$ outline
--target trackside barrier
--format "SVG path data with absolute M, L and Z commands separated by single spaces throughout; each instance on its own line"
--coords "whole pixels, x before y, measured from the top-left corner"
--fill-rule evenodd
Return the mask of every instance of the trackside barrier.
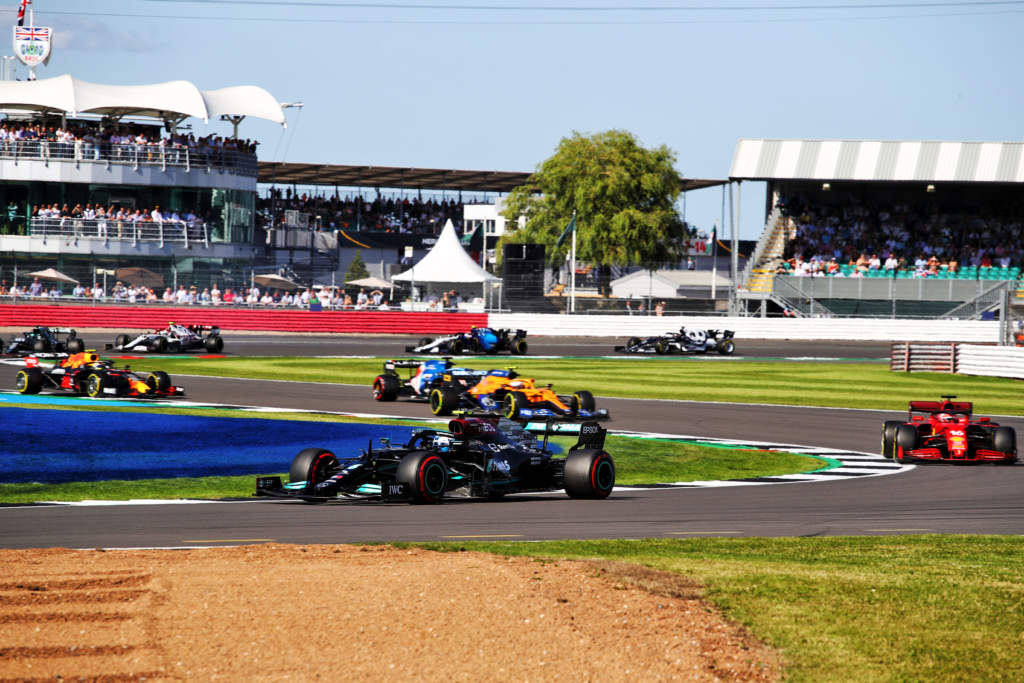
M 466 313 L 426 313 L 379 311 L 326 311 L 322 312 L 189 307 L 70 306 L 64 305 L 22 304 L 0 306 L 0 327 L 31 327 L 37 325 L 62 326 L 78 328 L 145 329 L 163 328 L 171 321 L 186 324 L 207 324 L 219 326 L 222 330 L 281 331 L 304 332 L 424 334 L 448 334 L 467 331 L 470 327 L 488 325 L 487 315 Z
M 989 376 L 1020 379 L 1024 379 L 1024 348 L 1001 346 L 983 346 L 964 344 L 959 344 L 957 350 L 957 361 L 956 372 L 963 374 Z
M 890 370 L 904 372 L 954 372 L 956 367 L 957 344 L 949 343 L 932 344 L 903 342 L 891 344 Z
M 491 327 L 525 329 L 532 335 L 617 337 L 624 340 L 632 336 L 648 336 L 677 330 L 682 326 L 707 329 L 734 329 L 740 353 L 743 339 L 878 341 L 885 342 L 929 340 L 952 342 L 997 343 L 999 339 L 999 321 L 977 320 L 921 320 L 853 318 L 767 318 L 688 316 L 604 315 L 516 314 L 491 314 L 489 318 Z

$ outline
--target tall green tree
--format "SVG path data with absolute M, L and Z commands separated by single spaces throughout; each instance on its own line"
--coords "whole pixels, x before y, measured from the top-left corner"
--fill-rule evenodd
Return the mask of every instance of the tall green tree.
M 650 150 L 642 147 L 631 133 L 617 129 L 587 136 L 577 132 L 561 140 L 554 154 L 543 162 L 527 184 L 514 189 L 507 198 L 503 216 L 514 225 L 521 215 L 525 217 L 525 226 L 504 236 L 503 241 L 509 243 L 537 243 L 545 245 L 547 259 L 551 265 L 563 261 L 572 243 L 568 239 L 560 246 L 555 245 L 575 212 L 576 218 L 578 260 L 603 266 L 638 264 L 648 268 L 679 260 L 690 234 L 675 205 L 681 190 L 681 178 L 674 168 L 675 154 L 665 145 Z
M 369 272 L 361 255 L 361 250 L 356 250 L 352 260 L 349 264 L 345 276 L 345 281 L 347 282 L 358 279 L 369 277 Z

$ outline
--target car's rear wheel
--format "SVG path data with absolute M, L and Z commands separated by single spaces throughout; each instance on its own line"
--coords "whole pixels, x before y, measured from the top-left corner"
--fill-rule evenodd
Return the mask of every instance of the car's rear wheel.
M 78 338 L 69 339 L 66 346 L 69 353 L 79 353 L 85 350 L 85 344 L 83 340 Z
M 24 394 L 39 394 L 44 380 L 42 371 L 37 368 L 27 368 L 17 372 L 16 383 L 16 388 L 19 393 Z
M 896 429 L 895 436 L 896 447 L 894 451 L 896 459 L 900 462 L 910 462 L 909 451 L 913 450 L 917 445 L 918 436 L 915 428 L 909 425 L 902 424 Z
M 96 398 L 101 397 L 104 393 L 104 389 L 109 386 L 109 382 L 105 373 L 99 372 L 93 372 L 86 377 L 85 386 L 85 392 L 89 397 Z
M 571 498 L 586 499 L 600 499 L 607 498 L 614 486 L 615 478 L 615 467 L 611 456 L 605 451 L 598 449 L 586 449 L 570 452 L 565 461 L 563 484 L 566 492 Z
M 570 405 L 573 414 L 578 415 L 581 409 L 591 412 L 595 411 L 595 401 L 591 392 L 585 390 L 581 390 L 572 394 Z
M 429 398 L 430 407 L 433 414 L 441 416 L 446 415 L 450 415 L 459 406 L 459 392 L 451 387 L 443 386 L 435 388 L 431 392 Z
M 529 405 L 529 401 L 524 392 L 508 392 L 503 399 L 502 414 L 508 419 L 515 419 L 519 417 L 522 410 Z
M 997 427 L 994 431 L 992 441 L 994 450 L 1006 453 L 1017 454 L 1016 431 L 1010 427 Z
M 372 395 L 375 400 L 385 402 L 394 401 L 398 396 L 400 389 L 400 382 L 396 376 L 389 374 L 376 376 L 372 386 Z
M 442 502 L 448 481 L 447 466 L 442 458 L 435 453 L 427 451 L 414 451 L 401 458 L 396 473 L 396 478 L 399 483 L 405 484 L 410 493 L 412 502 L 420 504 L 438 503 Z
M 210 353 L 220 353 L 223 349 L 224 343 L 223 338 L 218 335 L 209 335 L 204 340 L 204 348 Z
M 522 338 L 517 338 L 513 343 L 511 347 L 511 353 L 515 355 L 526 355 L 528 350 L 528 344 L 526 340 Z
M 896 431 L 903 423 L 900 421 L 885 421 L 882 429 L 881 446 L 881 454 L 884 458 L 891 459 L 895 458 L 895 449 L 896 443 L 895 441 Z
M 451 354 L 456 355 L 461 355 L 465 348 L 465 345 L 461 339 L 456 339 L 451 341 L 449 345 L 449 350 Z
M 162 336 L 155 339 L 152 346 L 153 350 L 159 353 L 167 353 L 169 345 L 167 338 Z
M 46 339 L 36 339 L 33 343 L 33 352 L 38 353 L 46 353 L 51 351 L 51 347 L 49 343 Z
M 306 482 L 305 492 L 311 494 L 315 492 L 316 485 L 325 482 L 338 471 L 338 462 L 336 456 L 330 451 L 322 448 L 314 447 L 303 450 L 293 458 L 289 472 L 289 479 L 290 483 Z
M 735 346 L 734 341 L 728 340 L 719 345 L 718 352 L 722 355 L 733 355 L 735 351 Z
M 171 379 L 167 373 L 163 371 L 154 371 L 147 376 L 146 383 L 153 391 L 165 391 L 171 387 Z

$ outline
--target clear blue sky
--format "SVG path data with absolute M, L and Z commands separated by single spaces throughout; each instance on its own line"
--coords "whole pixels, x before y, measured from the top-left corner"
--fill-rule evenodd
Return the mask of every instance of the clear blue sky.
M 40 79 L 63 74 L 100 83 L 136 84 L 185 79 L 205 89 L 245 84 L 264 86 L 280 101 L 303 101 L 305 109 L 288 111 L 289 130 L 264 122 L 244 121 L 240 135 L 261 140 L 261 160 L 519 171 L 532 171 L 572 131 L 592 133 L 612 128 L 630 130 L 647 146 L 667 145 L 677 153 L 677 169 L 687 177 L 726 178 L 737 140 L 742 137 L 967 140 L 1020 140 L 1024 100 L 1019 71 L 1024 61 L 1024 2 L 870 2 L 875 8 L 850 8 L 862 2 L 650 0 L 629 3 L 619 0 L 396 0 L 392 2 L 327 0 L 258 2 L 153 0 L 35 0 L 36 24 L 55 28 L 56 44 L 50 65 L 39 70 Z M 707 229 L 722 211 L 719 189 L 691 193 L 686 218 Z M 744 185 L 741 237 L 756 238 L 762 225 L 763 188 Z M 198 132 L 230 132 L 227 123 L 192 121 Z M 2 18 L 12 23 L 17 0 L 7 0 Z

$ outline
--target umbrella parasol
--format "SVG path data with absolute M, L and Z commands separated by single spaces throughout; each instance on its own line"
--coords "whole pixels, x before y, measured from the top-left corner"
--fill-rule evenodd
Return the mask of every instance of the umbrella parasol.
M 154 288 L 163 287 L 165 283 L 163 276 L 146 268 L 136 267 L 126 267 L 116 269 L 116 276 L 118 280 L 121 280 L 135 286 L 140 286 L 148 288 Z
M 253 278 L 254 282 L 265 287 L 291 290 L 299 288 L 301 285 L 285 278 L 274 274 L 258 275 Z
M 374 276 L 370 276 L 346 282 L 345 284 L 348 285 L 378 289 L 389 288 L 393 286 L 391 282 Z
M 53 280 L 68 283 L 76 283 L 80 282 L 52 268 L 47 268 L 47 269 L 40 271 L 29 273 L 28 276 L 42 279 Z

